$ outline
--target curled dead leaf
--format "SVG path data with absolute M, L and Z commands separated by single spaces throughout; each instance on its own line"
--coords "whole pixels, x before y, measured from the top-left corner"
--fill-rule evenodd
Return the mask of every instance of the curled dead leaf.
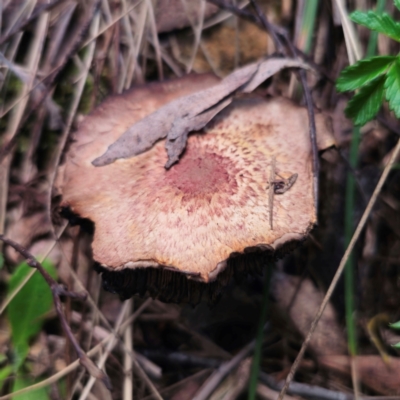
M 200 90 L 187 95 L 179 97 L 163 106 L 144 118 L 136 122 L 123 133 L 115 142 L 110 145 L 105 153 L 93 160 L 92 164 L 97 167 L 108 165 L 118 159 L 131 157 L 142 153 L 148 150 L 159 140 L 167 137 L 166 146 L 168 157 L 165 167 L 170 168 L 179 158 L 186 145 L 188 133 L 202 129 L 212 118 L 231 103 L 233 95 L 237 92 L 250 93 L 264 81 L 282 69 L 291 67 L 308 68 L 307 64 L 297 60 L 282 58 L 270 58 L 262 62 L 250 64 L 235 71 L 222 80 L 211 87 Z

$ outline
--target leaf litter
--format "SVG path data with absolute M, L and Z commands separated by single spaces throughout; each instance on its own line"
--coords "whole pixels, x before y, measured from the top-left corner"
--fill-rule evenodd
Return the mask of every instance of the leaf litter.
M 394 255 L 390 253 L 396 250 L 396 242 L 386 240 L 388 238 L 387 231 L 393 230 L 395 232 L 397 228 L 395 223 L 397 214 L 396 209 L 397 204 L 395 195 L 393 196 L 389 208 L 386 199 L 395 194 L 396 185 L 390 185 L 388 192 L 384 193 L 385 199 L 385 208 L 379 210 L 379 211 L 383 217 L 385 224 L 380 223 L 378 226 L 378 222 L 375 218 L 371 220 L 371 225 L 368 232 L 370 232 L 365 236 L 370 237 L 369 241 L 367 239 L 365 240 L 367 243 L 364 244 L 363 261 L 362 265 L 366 264 L 369 271 L 371 268 L 374 272 L 374 275 L 368 277 L 362 285 L 367 285 L 367 287 L 362 286 L 362 291 L 368 294 L 364 297 L 360 303 L 361 308 L 360 313 L 365 313 L 365 312 L 369 313 L 381 311 L 383 307 L 386 311 L 388 309 L 388 305 L 396 304 L 396 299 L 398 299 L 396 287 L 396 280 L 391 278 L 393 277 L 393 273 L 388 274 L 388 270 L 397 272 L 396 268 L 397 264 L 390 260 L 390 256 L 396 256 L 396 252 Z M 321 270 L 318 272 L 325 276 L 326 272 L 329 268 L 335 259 L 336 259 L 334 255 L 339 251 L 341 251 L 340 246 L 336 246 L 332 245 L 337 239 L 338 232 L 340 232 L 342 220 L 337 218 L 337 211 L 342 205 L 342 197 L 340 194 L 340 190 L 334 190 L 336 191 L 329 190 L 329 196 L 320 196 L 325 198 L 331 199 L 333 194 L 335 197 L 335 201 L 323 201 L 322 203 L 324 215 L 328 214 L 328 219 L 329 217 L 332 219 L 326 221 L 319 229 L 318 241 L 321 241 L 323 245 L 323 250 L 325 254 L 324 259 L 327 261 L 323 263 L 323 268 L 318 268 Z M 372 167 L 372 160 L 375 161 L 375 165 L 379 165 L 378 161 L 380 161 L 387 152 L 388 147 L 388 141 L 390 144 L 390 132 L 383 130 L 380 126 L 376 125 L 373 130 L 363 137 L 361 149 L 362 153 L 362 159 L 367 160 L 366 156 L 368 156 L 369 164 L 371 164 L 367 166 Z M 347 149 L 348 141 L 348 134 L 351 128 L 347 128 L 345 124 L 349 123 L 340 112 L 336 112 L 336 114 L 332 121 L 336 124 L 337 129 L 334 131 L 341 137 L 343 137 L 344 141 L 343 146 Z M 329 169 L 331 172 L 328 177 L 328 181 L 332 186 L 332 176 L 339 181 L 341 176 L 339 173 L 343 168 L 340 162 L 333 163 L 334 159 L 333 150 L 330 154 Z M 326 89 L 330 89 L 325 85 L 323 86 L 324 100 L 323 104 L 329 103 L 327 105 L 328 108 L 342 103 L 343 101 L 347 103 L 347 98 L 342 96 L 338 98 L 333 92 L 332 95 L 327 95 Z M 118 82 L 122 81 L 121 85 L 124 86 L 123 84 L 125 80 L 118 78 L 125 75 L 117 68 L 116 68 L 106 72 L 110 75 L 114 74 L 113 81 Z M 225 58 L 223 61 L 227 64 L 226 59 L 226 53 L 220 51 L 221 47 L 217 47 L 214 40 L 211 46 L 207 50 L 209 51 L 211 48 L 216 49 L 215 51 L 219 56 L 222 60 L 222 54 Z M 329 68 L 332 70 L 338 70 L 337 65 L 343 65 L 343 54 L 341 57 L 337 57 L 337 60 L 334 61 L 333 66 L 330 63 Z M 320 88 L 316 87 L 313 91 L 314 99 L 318 105 L 318 99 L 320 99 L 321 93 Z M 376 358 L 374 361 L 371 357 L 369 364 L 375 366 L 378 370 L 380 367 L 380 372 L 384 372 L 387 370 L 380 365 L 376 363 Z M 368 169 L 368 175 L 361 175 L 363 180 L 369 182 L 372 177 L 376 176 L 373 174 L 371 174 L 371 169 Z M 319 259 L 316 256 L 316 261 L 312 262 L 308 261 L 307 269 L 311 264 L 311 268 L 320 267 L 322 266 L 318 263 Z M 13 171 L 12 176 L 17 178 L 19 170 L 17 168 L 17 163 L 13 167 Z M 321 41 L 322 45 L 325 49 L 331 49 L 331 42 L 326 42 L 324 47 L 324 41 Z M 232 324 L 226 324 L 229 328 L 229 337 L 233 336 L 237 336 L 237 334 L 233 335 L 231 334 L 233 326 Z M 384 264 L 384 268 L 379 268 L 375 268 L 377 261 L 376 261 L 379 256 L 379 267 L 381 266 L 383 260 Z M 371 260 L 366 258 L 365 254 L 367 250 L 371 253 L 373 248 L 373 254 L 374 255 L 370 254 Z M 100 67 L 97 72 L 93 67 L 94 71 L 94 77 L 101 73 L 102 69 Z M 102 18 L 109 15 L 114 16 L 108 10 L 108 14 L 103 10 Z M 336 374 L 332 374 L 329 380 L 329 384 L 332 385 L 331 381 L 333 376 L 335 376 L 333 380 L 337 380 Z M 365 351 L 366 341 L 364 340 L 361 347 L 361 351 Z M 325 28 L 331 24 L 326 24 L 322 23 L 318 29 Z M 312 245 L 306 244 L 307 246 L 306 251 L 315 248 Z M 225 308 L 229 311 L 232 307 L 232 304 L 227 299 L 229 306 Z M 320 14 L 320 16 L 327 15 L 324 8 Z M 102 64 L 98 61 L 98 62 L 91 64 L 97 67 Z M 105 5 L 108 2 L 102 2 L 101 9 L 106 8 Z M 229 41 L 225 40 L 222 45 L 227 47 Z M 89 161 L 100 154 L 100 152 L 92 157 L 86 159 Z M 259 47 L 264 51 L 267 47 L 265 44 Z M 241 54 L 241 62 L 245 62 L 246 58 Z M 388 378 L 380 376 L 381 381 L 384 382 Z M 324 237 L 329 237 L 333 238 L 328 241 L 324 241 Z M 161 308 L 159 309 L 160 317 L 163 317 L 165 312 L 160 312 Z M 230 40 L 229 45 L 236 44 L 234 40 Z M 329 57 L 325 57 L 325 61 L 333 61 Z M 377 284 L 383 290 L 376 291 Z M 119 45 L 119 41 L 115 40 L 116 47 L 120 46 Z M 164 332 L 160 330 L 159 334 L 162 338 Z M 379 169 L 374 167 L 373 172 L 376 173 Z M 318 377 L 318 375 L 313 373 L 312 378 Z M 253 40 L 255 35 L 252 37 L 247 35 L 247 41 L 249 37 Z M 189 36 L 185 30 L 183 33 L 185 36 Z M 254 45 L 252 42 L 252 46 L 247 46 L 243 51 Z M 9 222 L 8 225 L 7 230 L 9 230 L 11 225 Z M 369 243 L 370 242 L 373 242 L 373 246 L 368 246 Z M 124 55 L 121 51 L 121 58 L 124 59 Z M 222 324 L 218 325 L 218 330 L 221 330 L 221 325 Z M 351 7 L 353 3 L 351 1 L 348 6 Z M 242 34 L 243 30 L 241 25 L 240 33 Z M 11 208 L 15 203 L 16 202 L 11 202 Z M 330 236 L 327 235 L 331 232 L 335 232 Z M 41 254 L 41 252 L 35 253 L 37 252 L 33 251 L 34 254 Z M 115 141 L 117 139 L 118 135 L 117 134 L 114 138 Z M 105 146 L 102 150 L 103 153 L 105 151 L 106 147 Z M 378 237 L 376 232 L 382 233 Z M 350 368 L 346 367 L 346 371 L 350 371 Z M 124 374 L 119 374 L 118 378 L 120 378 Z M 311 377 L 307 376 L 307 381 L 309 381 Z M 43 173 L 43 166 L 40 170 L 41 173 Z M 323 156 L 327 158 L 326 151 Z M 64 51 L 59 53 L 60 55 L 65 53 Z M 217 70 L 221 70 L 219 64 Z M 70 241 L 70 237 L 64 239 Z M 61 336 L 53 336 L 62 339 Z M 138 341 L 136 337 L 135 338 L 136 345 Z M 273 370 L 269 367 L 267 367 L 269 371 Z M 383 282 L 377 280 L 376 278 L 381 279 Z M 146 62 L 146 58 L 144 56 L 144 63 Z M 368 378 L 368 374 L 365 374 L 367 380 Z M 396 374 L 394 372 L 393 377 L 395 378 Z M 325 4 L 321 4 L 321 6 L 325 7 Z M 377 296 L 379 296 L 379 301 L 377 301 Z M 256 308 L 252 303 L 252 308 Z M 247 317 L 249 313 L 244 313 Z M 64 351 L 61 351 L 61 355 L 63 355 Z M 62 361 L 59 357 L 57 361 Z M 386 384 L 386 389 L 389 385 L 391 384 Z M 2 394 L 4 393 L 4 387 L 2 390 Z M 61 79 L 57 84 L 63 81 Z M 30 241 L 25 243 L 29 245 Z M 287 351 L 285 348 L 285 357 Z M 6 354 L 4 352 L 0 351 L 0 353 Z M 281 359 L 284 359 L 284 356 L 281 356 Z M 336 385 L 337 381 L 332 383 Z M 257 35 L 260 37 L 265 35 Z M 79 48 L 75 44 L 74 47 Z M 389 54 L 389 50 L 385 52 Z M 45 136 L 45 140 L 47 140 L 47 136 Z M 371 145 L 371 141 L 373 141 L 373 145 Z M 333 188 L 329 185 L 329 189 Z M 364 263 L 364 261 L 368 261 L 368 263 Z M 156 317 L 159 315 L 155 314 L 154 316 Z M 292 17 L 289 14 L 288 18 Z M 179 42 L 180 47 L 182 42 Z M 386 108 L 382 111 L 387 111 Z M 211 330 L 212 334 L 215 331 Z M 183 384 L 184 381 L 179 381 Z M 242 47 L 243 47 L 247 44 L 245 43 Z M 62 277 L 61 279 L 63 282 L 64 280 Z M 285 344 L 287 340 L 285 337 Z M 269 358 L 268 363 L 271 362 Z M 281 364 L 276 364 L 280 366 L 281 368 Z M 379 375 L 372 375 L 376 377 Z M 388 391 L 386 390 L 383 392 L 385 393 Z M 396 384 L 395 380 L 392 381 Z M 347 382 L 347 386 L 349 381 L 344 381 Z M 54 36 L 53 32 L 51 36 Z M 144 45 L 143 48 L 147 48 Z M 101 54 L 98 52 L 98 56 Z M 323 51 L 322 54 L 326 54 Z M 51 335 L 49 339 L 52 339 Z M 369 348 L 367 351 L 371 351 Z M 180 371 L 180 377 L 182 376 Z M 118 134 L 120 135 L 123 131 Z M 394 175 L 395 171 L 392 172 Z M 110 46 L 111 50 L 113 48 Z M 259 57 L 257 55 L 255 58 Z M 324 184 L 323 186 L 328 186 Z M 384 232 L 387 234 L 382 234 Z M 66 362 L 63 360 L 64 364 Z M 5 388 L 7 391 L 7 386 Z M 331 209 L 328 207 L 331 206 Z M 101 294 L 104 296 L 104 293 Z M 8 258 L 6 255 L 6 259 Z M 389 226 L 390 228 L 386 227 Z M 319 37 L 319 31 L 318 34 Z
M 132 157 L 140 154 L 150 149 L 158 140 L 166 138 L 166 147 L 168 158 L 165 168 L 169 169 L 179 158 L 185 148 L 188 135 L 191 131 L 197 131 L 203 128 L 212 118 L 229 105 L 236 93 L 250 93 L 263 82 L 284 68 L 309 68 L 308 64 L 298 60 L 287 58 L 269 58 L 261 62 L 250 64 L 233 72 L 213 87 L 182 97 L 172 101 L 130 127 L 112 144 L 108 148 L 104 154 L 92 161 L 93 165 L 97 167 L 108 165 L 119 159 Z

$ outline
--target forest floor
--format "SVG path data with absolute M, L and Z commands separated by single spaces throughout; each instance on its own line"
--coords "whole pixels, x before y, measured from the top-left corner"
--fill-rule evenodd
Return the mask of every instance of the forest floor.
M 0 233 L 21 246 L 40 261 L 49 275 L 47 281 L 24 262 L 27 254 L 3 242 L 0 247 L 0 399 L 171 399 L 277 399 L 348 245 L 400 135 L 400 124 L 385 103 L 376 119 L 357 129 L 343 113 L 351 96 L 336 92 L 335 83 L 342 69 L 365 54 L 394 55 L 400 51 L 398 43 L 382 35 L 376 36 L 351 22 L 341 0 L 319 2 L 297 1 L 256 1 L 261 11 L 257 12 L 250 1 L 112 0 L 3 0 L 0 11 Z M 306 90 L 295 70 L 286 69 L 276 74 L 260 86 L 256 93 L 267 98 L 286 97 L 306 108 L 305 90 L 310 93 L 315 109 L 331 121 L 330 129 L 336 145 L 320 153 L 318 222 L 306 240 L 291 253 L 264 268 L 264 274 L 253 274 L 228 281 L 211 306 L 206 297 L 197 305 L 164 302 L 149 296 L 148 291 L 124 301 L 103 288 L 101 276 L 95 271 L 92 250 L 93 233 L 60 215 L 60 197 L 55 188 L 59 169 L 65 161 L 73 134 L 88 114 L 110 95 L 120 94 L 132 87 L 182 77 L 190 73 L 211 73 L 222 79 L 247 64 L 272 56 L 283 56 L 272 34 L 265 29 L 260 14 L 273 24 L 272 33 L 285 35 L 302 59 L 315 69 L 306 71 Z M 400 333 L 388 325 L 400 319 L 400 176 L 398 160 L 380 191 L 347 264 L 347 279 L 340 278 L 302 358 L 284 399 L 400 399 L 400 357 L 394 345 L 400 341 Z M 370 0 L 348 0 L 348 10 L 371 10 L 378 5 Z M 377 1 L 393 19 L 400 16 L 392 1 Z M 53 293 L 62 290 L 58 311 L 54 306 L 49 284 L 53 284 Z M 86 297 L 71 298 L 56 281 L 75 293 L 86 293 Z M 98 365 L 90 364 L 85 353 Z

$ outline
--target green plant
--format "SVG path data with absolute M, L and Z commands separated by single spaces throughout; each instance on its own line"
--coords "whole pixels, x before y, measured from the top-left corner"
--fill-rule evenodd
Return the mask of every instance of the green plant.
M 45 317 L 51 310 L 53 306 L 53 300 L 51 291 L 48 285 L 41 275 L 36 272 L 32 277 L 22 288 L 12 300 L 8 306 L 7 315 L 11 330 L 12 354 L 12 358 L 11 363 L 0 369 L 0 384 L 12 373 L 16 374 L 12 392 L 30 385 L 34 382 L 21 373 L 25 370 L 29 370 L 29 363 L 25 362 L 29 351 L 30 340 L 39 333 L 42 327 Z M 12 292 L 22 282 L 32 269 L 24 262 L 17 266 L 9 281 L 8 292 Z M 57 274 L 56 269 L 52 263 L 45 260 L 42 264 L 44 269 L 56 280 Z M 42 391 L 38 391 L 37 398 L 45 399 L 49 397 Z M 36 397 L 21 396 L 17 397 L 19 400 L 36 398 Z M 35 391 L 26 395 L 33 396 Z
M 357 338 L 356 325 L 354 317 L 354 313 L 356 309 L 355 304 L 354 286 L 355 266 L 354 254 L 350 254 L 345 269 L 345 293 L 346 315 L 346 323 L 348 339 L 348 347 L 350 355 L 354 358 L 357 354 Z M 354 212 L 356 201 L 356 182 L 353 173 L 348 173 L 346 185 L 345 204 L 345 243 L 347 247 L 354 232 Z M 358 159 L 358 150 L 360 139 L 360 126 L 355 126 L 352 134 L 349 158 L 349 163 L 353 169 L 357 169 Z M 372 58 L 376 52 L 377 42 L 377 38 L 378 32 L 372 31 L 368 42 L 367 57 Z M 375 14 L 382 15 L 386 4 L 386 0 L 378 0 L 376 8 Z M 355 74 L 352 78 L 354 86 L 360 84 L 364 81 Z
M 393 111 L 397 118 L 400 118 L 400 55 L 393 56 L 387 55 L 383 56 L 376 56 L 365 58 L 346 68 L 342 71 L 337 81 L 336 86 L 337 90 L 341 92 L 358 90 L 357 92 L 349 102 L 345 112 L 347 117 L 351 118 L 355 125 L 361 126 L 375 117 L 379 110 L 385 97 L 388 102 L 389 108 Z M 388 14 L 371 11 L 365 12 L 355 11 L 349 16 L 353 21 L 366 27 L 371 30 L 385 35 L 399 42 L 400 42 L 400 23 L 396 22 Z M 395 5 L 400 11 L 400 0 L 394 0 Z
M 370 56 L 344 69 L 341 73 L 337 81 L 336 86 L 337 90 L 343 92 L 348 91 L 359 90 L 349 102 L 345 112 L 347 117 L 351 118 L 356 126 L 361 126 L 376 116 L 383 102 L 385 97 L 389 104 L 389 108 L 393 111 L 396 117 L 400 119 L 400 55 L 394 56 L 387 55 L 383 56 Z M 374 32 L 381 33 L 399 42 L 400 42 L 400 24 L 392 19 L 388 14 L 370 10 L 366 12 L 355 11 L 349 16 L 353 21 L 368 28 Z M 400 321 L 389 325 L 393 329 L 400 329 Z M 395 7 L 400 11 L 400 0 L 394 0 Z M 400 342 L 392 346 L 400 350 Z M 369 55 L 374 52 L 369 50 Z

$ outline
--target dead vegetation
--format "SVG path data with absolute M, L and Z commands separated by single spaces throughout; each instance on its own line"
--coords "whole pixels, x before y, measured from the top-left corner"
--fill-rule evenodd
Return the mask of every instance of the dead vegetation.
M 393 149 L 400 132 L 397 119 L 384 107 L 377 120 L 362 127 L 356 169 L 349 166 L 352 125 L 342 112 L 349 98 L 335 92 L 334 81 L 342 68 L 365 50 L 369 37 L 367 31 L 349 26 L 343 1 L 319 2 L 314 24 L 306 23 L 307 1 L 257 2 L 261 11 L 244 1 L 167 1 L 95 0 L 87 1 L 2 0 L 1 7 L 0 42 L 0 134 L 0 233 L 22 246 L 40 261 L 49 260 L 55 268 L 42 265 L 72 292 L 85 293 L 87 299 L 62 297 L 62 311 L 66 319 L 60 321 L 51 305 L 35 313 L 47 300 L 43 296 L 27 281 L 35 279 L 34 271 L 17 267 L 25 258 L 10 246 L 2 245 L 4 260 L 0 265 L 0 399 L 12 398 L 12 392 L 20 390 L 18 399 L 44 398 L 59 399 L 246 399 L 263 297 L 270 300 L 261 351 L 255 350 L 262 362 L 256 388 L 258 398 L 276 400 L 339 264 L 345 250 L 344 222 L 346 176 L 354 176 L 357 187 L 353 220 L 355 229 L 388 161 L 396 162 Z M 287 100 L 278 100 L 282 105 L 275 114 L 287 122 L 285 157 L 291 167 L 279 168 L 278 184 L 270 177 L 272 152 L 266 165 L 260 165 L 265 183 L 264 232 L 280 234 L 282 205 L 290 199 L 290 211 L 296 210 L 296 198 L 307 185 L 309 214 L 301 228 L 304 233 L 315 221 L 315 203 L 318 197 L 318 225 L 300 248 L 276 263 L 268 295 L 263 294 L 263 277 L 257 274 L 226 280 L 218 301 L 211 309 L 204 300 L 194 308 L 185 304 L 167 304 L 147 296 L 149 291 L 155 298 L 159 287 L 163 287 L 165 300 L 185 301 L 191 287 L 139 275 L 133 277 L 139 295 L 122 303 L 117 295 L 104 291 L 92 264 L 99 252 L 95 244 L 92 254 L 93 224 L 78 217 L 93 219 L 99 194 L 91 189 L 90 180 L 99 182 L 102 174 L 82 176 L 80 185 L 93 200 L 88 213 L 77 199 L 79 212 L 69 215 L 69 224 L 60 214 L 60 183 L 56 177 L 68 164 L 70 151 L 94 141 L 98 150 L 80 160 L 91 171 L 93 159 L 101 155 L 114 140 L 107 139 L 107 122 L 92 126 L 86 116 L 107 98 L 137 86 L 142 99 L 105 111 L 114 117 L 124 112 L 132 120 L 121 123 L 117 136 L 151 111 L 138 110 L 138 103 L 148 101 L 152 112 L 175 96 L 176 88 L 162 95 L 158 81 L 179 78 L 185 81 L 189 73 L 213 73 L 213 83 L 244 66 L 277 54 L 307 62 L 315 71 L 284 70 L 257 87 L 258 103 L 280 95 L 307 107 L 311 101 L 323 116 L 330 116 L 336 146 L 320 154 L 319 197 L 313 192 L 318 164 L 308 141 L 307 159 L 298 152 L 289 155 L 298 139 L 287 109 L 294 106 Z M 352 255 L 356 266 L 354 293 L 358 352 L 353 358 L 348 355 L 344 313 L 344 287 L 340 280 L 303 357 L 285 399 L 313 398 L 328 399 L 398 398 L 400 393 L 398 352 L 389 346 L 400 341 L 397 334 L 386 325 L 399 319 L 399 170 L 386 168 L 387 180 L 378 190 L 374 208 L 367 212 Z M 76 339 L 79 351 L 85 352 L 110 379 L 111 391 L 98 379 L 99 371 L 88 364 L 82 369 L 61 324 L 66 321 Z M 131 246 L 121 239 L 131 227 L 123 225 L 124 218 L 108 212 L 121 196 L 112 197 L 112 185 L 109 192 L 101 191 L 112 203 L 99 212 L 123 227 L 111 246 L 120 254 Z M 309 173 L 310 182 L 301 173 L 290 191 L 273 197 L 273 209 L 267 196 L 283 186 L 300 163 Z M 153 156 L 163 165 L 168 161 L 163 142 L 158 142 L 150 151 L 126 160 L 131 163 Z M 255 122 L 231 111 L 238 105 L 255 100 L 235 92 L 234 104 L 216 118 L 232 113 L 246 126 Z M 398 54 L 395 44 L 379 36 L 376 54 Z M 16 332 L 19 320 L 31 316 L 33 329 L 22 338 Z M 214 116 L 213 99 L 195 114 L 211 109 L 211 113 L 192 125 L 197 131 Z M 214 140 L 219 123 L 213 120 L 202 136 Z M 374 2 L 349 1 L 348 9 L 376 7 Z M 127 178 L 111 166 L 104 182 Z M 181 95 L 205 89 L 205 82 L 191 83 Z M 72 136 L 85 125 L 89 136 L 81 142 Z M 190 268 L 190 256 L 178 252 L 181 268 Z M 181 149 L 172 151 L 172 166 L 186 144 L 186 136 Z M 306 109 L 302 133 L 308 138 Z M 396 17 L 394 6 L 388 1 L 387 12 Z M 186 100 L 178 104 L 187 117 Z M 166 137 L 165 132 L 158 132 L 153 141 Z M 197 135 L 189 135 L 189 145 L 197 141 Z M 219 96 L 224 102 L 234 89 Z M 145 96 L 153 88 L 159 97 Z M 230 255 L 225 252 L 213 265 Z M 117 98 L 129 101 L 129 93 Z M 226 238 L 216 235 L 215 243 Z M 114 165 L 127 165 L 118 160 Z M 77 193 L 69 189 L 71 198 Z M 110 98 L 101 107 L 111 104 Z

